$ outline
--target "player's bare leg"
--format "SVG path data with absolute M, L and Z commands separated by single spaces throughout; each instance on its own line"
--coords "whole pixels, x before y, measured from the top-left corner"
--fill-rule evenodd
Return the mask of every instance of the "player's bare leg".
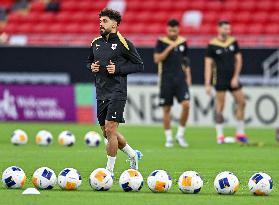
M 105 123 L 105 135 L 107 138 L 108 142 L 106 147 L 107 155 L 107 164 L 106 169 L 110 171 L 113 175 L 114 164 L 115 165 L 116 158 L 118 147 L 117 130 L 118 124 L 117 122 L 109 121 L 106 120 Z
M 225 98 L 226 92 L 222 91 L 218 91 L 216 92 L 215 101 L 215 115 L 216 113 L 215 119 L 216 125 L 217 143 L 219 144 L 223 144 L 225 139 L 224 134 L 224 130 L 223 132 L 224 127 L 223 123 L 224 123 L 223 113 L 225 102 Z
M 123 135 L 121 133 L 117 132 L 118 146 L 119 149 L 128 156 L 130 164 L 130 168 L 138 170 L 138 161 L 140 158 L 141 160 L 142 154 L 141 152 L 130 147 Z
M 181 104 L 182 110 L 179 122 L 178 131 L 177 129 L 176 139 L 180 146 L 185 148 L 189 146 L 184 137 L 185 133 L 185 127 L 188 119 L 189 113 L 190 104 L 189 100 L 185 100 L 181 102 Z
M 239 142 L 246 143 L 248 142 L 247 135 L 246 137 L 244 126 L 245 108 L 246 103 L 245 100 L 245 96 L 242 90 L 240 89 L 238 90 L 237 90 L 232 93 L 234 97 L 237 106 L 236 109 L 236 114 L 235 112 L 237 122 L 236 127 L 236 138 Z
M 165 132 L 166 139 L 165 148 L 166 146 L 168 148 L 173 147 L 173 140 L 171 126 L 171 106 L 163 106 L 163 124 Z
M 125 153 L 129 158 L 130 164 L 130 168 L 134 169 L 138 169 L 138 158 L 141 158 L 142 154 L 138 151 L 132 149 L 128 144 L 126 140 L 122 134 L 118 132 L 116 132 L 117 139 L 118 145 L 118 149 L 119 149 Z M 101 126 L 103 133 L 103 134 L 106 139 L 108 138 L 107 135 L 106 131 L 105 126 Z M 107 143 L 107 150 L 109 149 L 108 146 L 109 143 Z M 117 126 L 118 128 L 118 124 L 117 122 Z M 109 153 L 108 156 L 110 156 Z

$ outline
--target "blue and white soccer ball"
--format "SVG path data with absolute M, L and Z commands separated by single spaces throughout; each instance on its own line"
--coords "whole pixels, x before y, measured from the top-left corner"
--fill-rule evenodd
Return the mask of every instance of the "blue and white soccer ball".
M 15 145 L 22 145 L 27 143 L 28 141 L 28 136 L 25 131 L 21 130 L 22 129 L 18 129 L 14 131 L 11 137 L 11 143 Z
M 225 195 L 233 194 L 237 192 L 239 188 L 239 181 L 237 177 L 233 173 L 228 171 L 224 171 L 224 172 L 219 173 L 216 177 L 214 181 L 214 186 L 217 193 L 222 194 L 227 194 Z
M 250 192 L 254 194 L 254 195 L 261 196 L 269 195 L 272 190 L 273 186 L 273 182 L 271 177 L 268 174 L 261 172 L 257 173 L 255 173 L 249 180 L 248 185 Z
M 72 132 L 68 131 L 64 131 L 60 133 L 58 137 L 58 141 L 60 145 L 67 146 L 72 146 L 74 145 L 76 140 L 74 134 Z
M 80 174 L 76 169 L 72 168 L 65 168 L 59 173 L 58 178 L 58 185 L 59 185 L 61 189 L 68 190 L 75 190 L 79 188 L 82 182 L 82 179 Z
M 44 130 L 42 130 L 38 132 L 36 136 L 36 144 L 39 145 L 46 146 L 52 143 L 53 139 L 53 138 L 52 134 L 48 131 Z
M 201 177 L 197 172 L 193 171 L 186 171 L 179 177 L 178 184 L 180 190 L 184 193 L 192 193 L 196 194 L 200 192 L 202 187 L 203 187 L 203 181 Z
M 132 169 L 129 169 L 125 171 L 121 174 L 119 181 L 119 184 L 122 189 L 126 192 L 136 191 L 134 192 L 140 191 L 143 186 L 143 178 L 140 172 L 136 170 Z
M 19 167 L 15 166 L 10 166 L 12 167 L 9 167 L 3 172 L 2 177 L 2 181 L 7 188 L 15 189 L 16 188 L 22 188 L 24 185 L 26 181 L 26 176 L 23 170 Z
M 112 187 L 113 183 L 113 178 L 110 172 L 106 169 L 102 168 L 97 168 L 99 169 L 94 170 L 91 174 L 89 178 L 89 182 L 92 188 L 97 191 L 106 191 L 110 189 Z
M 172 184 L 172 180 L 170 176 L 166 171 L 162 170 L 155 170 L 149 175 L 147 179 L 147 183 L 149 188 L 152 192 L 166 192 L 171 188 Z
M 98 147 L 100 145 L 101 141 L 102 140 L 100 135 L 97 132 L 91 131 L 87 133 L 86 134 L 84 139 L 86 144 L 90 147 Z
M 47 167 L 42 167 L 38 169 L 34 172 L 34 173 L 32 177 L 32 182 L 35 187 L 39 189 L 51 189 L 56 185 L 57 179 L 55 172 L 51 169 Z

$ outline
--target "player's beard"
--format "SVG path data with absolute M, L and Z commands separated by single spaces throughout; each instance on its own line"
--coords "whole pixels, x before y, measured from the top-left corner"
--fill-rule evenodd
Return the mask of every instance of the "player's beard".
M 177 39 L 177 35 L 171 35 L 167 37 L 169 38 L 169 39 L 173 41 L 175 41 Z
M 223 39 L 227 39 L 228 35 L 227 33 L 221 33 L 221 35 Z
M 100 27 L 100 35 L 103 37 L 105 37 L 112 32 L 111 31 L 110 29 L 106 29 L 102 27 Z

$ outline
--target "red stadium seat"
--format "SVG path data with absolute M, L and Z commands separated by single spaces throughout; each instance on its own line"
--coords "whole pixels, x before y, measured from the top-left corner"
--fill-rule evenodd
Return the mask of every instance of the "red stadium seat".
M 242 23 L 240 24 L 246 23 L 250 21 L 251 21 L 251 13 L 247 11 L 243 11 L 241 12 L 240 12 L 236 15 L 234 17 L 234 21 L 238 23 Z
M 64 30 L 65 24 L 58 23 L 50 25 L 49 24 L 48 31 L 47 29 L 48 33 L 57 34 L 63 34 L 64 32 Z
M 34 12 L 32 11 L 40 12 L 44 11 L 45 7 L 44 3 L 40 1 L 35 2 L 31 3 L 30 8 L 31 11 Z
M 43 23 L 35 25 L 32 27 L 32 31 L 30 32 L 37 34 L 44 34 L 48 33 L 48 27 L 51 25 L 45 24 L 41 24 Z
M 268 18 L 268 16 L 269 14 L 265 12 L 258 12 L 254 14 L 253 15 L 251 19 L 251 21 L 252 21 L 256 23 L 256 22 L 258 23 L 262 23 L 262 24 L 267 22 Z
M 256 7 L 256 5 L 258 2 L 256 4 L 254 0 L 249 0 L 247 1 L 240 1 L 238 2 L 239 6 L 239 10 L 246 11 L 254 11 L 254 10 Z
M 277 23 L 273 23 L 273 24 L 266 25 L 265 30 L 264 28 L 264 33 L 267 34 L 275 35 L 279 35 L 279 28 Z
M 255 40 L 244 42 L 248 44 L 258 42 L 256 36 L 261 35 L 268 35 L 275 36 L 279 34 L 278 28 L 279 16 L 279 1 L 271 0 L 257 1 L 259 0 L 229 0 L 225 1 L 213 0 L 150 0 L 146 1 L 138 0 L 125 0 L 126 6 L 123 16 L 123 20 L 119 30 L 132 36 L 140 41 L 153 39 L 145 37 L 145 34 L 154 37 L 164 34 L 167 20 L 174 18 L 182 21 L 182 17 L 185 12 L 192 10 L 196 10 L 201 12 L 203 16 L 200 28 L 181 27 L 181 33 L 194 36 L 198 35 L 205 36 L 216 34 L 216 27 L 218 20 L 225 19 L 232 22 L 232 30 L 234 35 L 247 35 Z M 64 35 L 64 33 L 76 35 L 77 34 L 88 36 L 92 33 L 99 33 L 99 20 L 98 15 L 99 11 L 107 6 L 108 0 L 78 0 L 60 0 L 61 6 L 61 10 L 56 13 L 44 11 L 44 4 L 40 0 L 35 1 L 31 1 L 29 13 L 26 15 L 16 12 L 10 12 L 7 19 L 7 24 L 2 30 L 12 34 L 22 33 L 31 34 L 45 34 Z M 0 5 L 11 5 L 14 0 L 2 0 Z M 203 40 L 195 41 L 195 43 L 203 43 Z M 32 42 L 38 42 L 35 37 Z M 75 42 L 81 42 L 78 38 Z
M 233 25 L 232 28 L 232 32 L 234 35 L 237 34 L 246 34 L 247 30 L 247 25 L 245 24 L 235 24 L 237 25 Z
M 249 26 L 247 32 L 248 30 L 248 34 L 263 34 L 264 29 L 263 25 L 259 23 L 254 23 L 256 24 L 252 24 Z

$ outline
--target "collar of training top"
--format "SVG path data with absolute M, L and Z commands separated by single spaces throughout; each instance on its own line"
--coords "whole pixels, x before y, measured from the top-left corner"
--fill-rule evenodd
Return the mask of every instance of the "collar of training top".
M 108 38 L 108 42 L 109 41 L 113 39 L 118 38 L 118 37 L 117 33 L 110 33 Z M 102 36 L 105 41 L 106 41 L 106 37 L 104 36 Z

